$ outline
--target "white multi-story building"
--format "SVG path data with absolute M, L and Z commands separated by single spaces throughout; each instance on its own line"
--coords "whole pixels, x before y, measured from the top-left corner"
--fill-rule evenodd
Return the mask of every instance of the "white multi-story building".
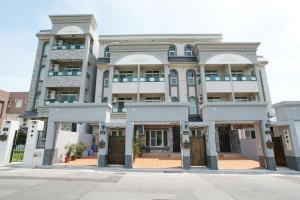
M 276 169 L 276 165 L 270 132 L 269 119 L 272 115 L 271 102 L 265 67 L 269 63 L 255 53 L 260 43 L 223 42 L 221 34 L 166 34 L 144 35 L 96 35 L 97 23 L 92 15 L 57 15 L 50 17 L 53 27 L 49 30 L 42 30 L 37 33 L 39 41 L 31 84 L 27 110 L 23 117 L 45 121 L 45 131 L 42 137 L 46 138 L 43 162 L 46 165 L 60 162 L 64 154 L 64 146 L 71 142 L 78 141 L 98 145 L 98 166 L 105 166 L 109 164 L 123 164 L 130 169 L 133 164 L 133 144 L 137 141 L 142 152 L 157 155 L 167 153 L 181 153 L 182 167 L 187 169 L 192 165 L 206 165 L 212 169 L 218 169 L 219 157 L 228 152 L 240 154 L 250 159 L 259 161 L 260 165 L 269 169 Z

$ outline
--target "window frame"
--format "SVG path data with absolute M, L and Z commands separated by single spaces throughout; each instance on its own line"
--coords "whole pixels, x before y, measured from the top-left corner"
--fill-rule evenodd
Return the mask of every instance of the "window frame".
M 106 58 L 110 58 L 110 51 L 109 47 L 106 47 L 104 51 L 104 57 Z
M 171 86 L 178 86 L 178 74 L 177 70 L 173 69 L 171 69 L 170 72 L 170 78 L 169 76 L 170 81 L 169 82 Z M 174 76 L 171 74 L 174 73 Z M 173 84 L 172 81 L 175 81 Z
M 192 45 L 186 45 L 184 49 L 185 56 L 190 57 L 194 56 L 193 55 L 193 50 L 191 49 L 193 49 Z M 190 50 L 187 49 L 190 48 Z M 191 55 L 188 55 L 189 54 Z
M 176 57 L 177 55 L 177 50 L 175 45 L 170 45 L 168 52 L 168 56 L 171 57 Z
M 147 140 L 147 137 L 149 141 L 147 141 L 146 142 L 146 146 L 148 144 L 149 146 L 147 147 L 168 147 L 169 143 L 168 145 L 168 131 L 166 130 L 160 129 L 156 129 L 158 130 L 145 130 L 146 139 Z M 161 135 L 161 145 L 157 145 L 158 143 L 158 138 L 157 136 L 160 131 Z M 153 146 L 152 144 L 152 140 L 156 142 L 155 143 Z M 166 135 L 166 142 L 165 139 L 165 133 Z M 148 136 L 147 135 L 148 133 Z

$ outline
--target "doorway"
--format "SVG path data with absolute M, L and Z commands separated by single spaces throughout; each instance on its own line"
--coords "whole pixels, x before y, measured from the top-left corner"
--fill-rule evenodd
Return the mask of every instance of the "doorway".
M 176 152 L 177 153 L 181 152 L 180 143 L 180 128 L 178 127 L 174 127 L 172 128 L 173 136 L 173 152 Z
M 218 127 L 219 144 L 220 146 L 220 152 L 231 152 L 230 137 L 230 128 L 228 127 Z
M 274 146 L 274 153 L 275 157 L 276 165 L 281 166 L 286 166 L 286 160 L 284 152 L 284 148 L 283 146 L 282 139 L 279 135 L 279 137 L 274 137 L 273 135 L 272 139 Z

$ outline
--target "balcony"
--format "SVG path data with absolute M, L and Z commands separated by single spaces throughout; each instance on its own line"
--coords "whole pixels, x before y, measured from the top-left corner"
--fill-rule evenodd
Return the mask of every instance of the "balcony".
M 77 97 L 73 97 L 69 96 L 71 97 L 60 97 L 53 99 L 49 99 L 45 100 L 45 105 L 54 104 L 62 103 L 66 104 L 71 103 L 78 103 L 78 99 Z
M 48 76 L 81 76 L 82 72 L 78 70 L 65 70 L 63 71 L 50 71 L 48 72 Z
M 257 78 L 254 76 L 247 75 L 243 75 L 241 76 L 232 76 L 232 81 L 257 81 Z
M 84 49 L 85 47 L 85 45 L 83 44 L 65 44 L 59 45 L 61 44 L 56 44 L 52 46 L 52 50 L 69 50 L 80 49 Z
M 113 106 L 112 111 L 114 113 L 126 113 L 126 108 L 123 106 Z
M 205 80 L 208 81 L 230 81 L 230 76 L 228 75 L 223 76 L 219 75 L 205 75 Z
M 168 56 L 168 61 L 171 63 L 197 63 L 197 58 L 194 56 L 170 56 L 169 58 Z

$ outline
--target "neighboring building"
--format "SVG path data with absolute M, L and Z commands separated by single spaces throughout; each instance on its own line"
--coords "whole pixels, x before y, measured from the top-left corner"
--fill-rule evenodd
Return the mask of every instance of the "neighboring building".
M 98 163 L 100 167 L 109 164 L 124 164 L 128 168 L 132 167 L 133 159 L 132 140 L 138 140 L 143 151 L 157 154 L 177 152 L 181 152 L 183 167 L 187 169 L 192 165 L 204 165 L 217 170 L 219 157 L 228 152 L 241 154 L 246 157 L 260 161 L 261 166 L 271 169 L 276 169 L 274 152 L 269 143 L 273 140 L 269 134 L 269 119 L 272 114 L 271 102 L 265 67 L 269 63 L 255 53 L 260 43 L 223 42 L 221 34 L 167 34 L 145 35 L 96 35 L 97 24 L 93 15 L 56 15 L 50 17 L 53 29 L 40 31 L 36 34 L 39 39 L 26 112 L 23 117 L 45 121 L 47 130 L 43 163 L 47 165 L 62 161 L 65 145 L 71 142 L 84 141 L 90 144 L 99 143 Z M 123 137 L 125 142 L 119 142 L 113 137 Z M 72 133 L 79 133 L 82 137 L 76 136 Z M 200 140 L 198 148 L 193 147 Z
M 28 96 L 28 92 L 10 92 L 9 95 L 9 99 L 8 101 L 6 113 L 5 120 L 12 120 L 19 121 L 20 125 L 20 127 L 24 127 L 25 128 L 27 126 L 26 121 L 26 119 L 21 118 L 20 115 L 24 113 L 26 109 L 27 105 Z
M 1 115 L 0 127 L 1 127 L 3 120 L 10 120 L 19 121 L 20 125 L 20 127 L 26 127 L 26 119 L 23 119 L 19 116 L 25 112 L 27 106 L 28 92 L 8 92 L 1 90 L 0 91 L 0 107 Z
M 1 90 L 0 91 L 0 129 L 2 126 L 3 120 L 5 120 L 7 106 L 9 98 L 9 92 L 8 92 Z

